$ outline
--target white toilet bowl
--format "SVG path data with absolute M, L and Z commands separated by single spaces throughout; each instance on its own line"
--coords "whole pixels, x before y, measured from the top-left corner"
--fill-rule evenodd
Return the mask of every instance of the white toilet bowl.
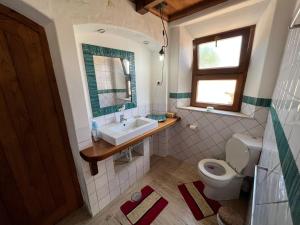
M 249 162 L 256 164 L 258 162 L 259 154 L 250 154 L 253 150 L 261 152 L 262 140 L 260 139 L 255 139 L 246 135 L 240 134 L 234 134 L 232 138 L 227 142 L 226 147 L 226 161 L 222 160 L 210 159 L 205 159 L 201 160 L 198 164 L 198 168 L 200 177 L 205 186 L 204 193 L 208 198 L 216 200 L 226 200 L 235 199 L 239 198 L 240 191 L 244 176 L 243 173 L 244 169 L 249 165 L 252 169 L 254 166 L 249 164 Z
M 211 159 L 203 159 L 198 163 L 198 167 L 201 172 L 200 175 L 203 180 L 205 180 L 205 183 L 211 186 L 220 187 L 220 188 L 225 186 L 229 184 L 236 174 L 236 172 L 230 167 L 228 165 L 225 161 L 221 160 Z
M 204 159 L 199 162 L 198 167 L 200 172 L 199 173 L 201 179 L 205 185 L 204 193 L 208 198 L 216 200 L 226 200 L 235 199 L 239 198 L 240 191 L 243 179 L 243 175 L 240 175 L 229 166 L 226 162 L 222 160 L 208 159 Z

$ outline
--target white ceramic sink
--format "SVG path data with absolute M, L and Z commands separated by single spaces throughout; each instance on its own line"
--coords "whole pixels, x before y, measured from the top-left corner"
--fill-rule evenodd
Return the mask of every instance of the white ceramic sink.
M 130 119 L 122 123 L 118 122 L 112 123 L 102 127 L 99 129 L 101 134 L 102 139 L 114 145 L 118 145 L 130 140 L 131 139 L 143 134 L 146 132 L 158 127 L 158 122 L 155 120 L 150 119 L 142 117 L 138 118 L 134 118 Z

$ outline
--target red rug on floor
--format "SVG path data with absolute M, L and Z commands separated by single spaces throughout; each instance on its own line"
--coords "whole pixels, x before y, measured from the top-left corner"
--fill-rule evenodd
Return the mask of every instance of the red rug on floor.
M 217 214 L 218 211 L 221 206 L 220 203 L 214 200 L 209 199 L 205 196 L 203 192 L 204 188 L 204 184 L 200 181 L 178 185 L 178 187 L 183 197 L 193 214 L 196 220 L 201 220 L 207 217 Z
M 149 186 L 145 186 L 141 191 L 142 195 L 142 197 L 140 201 L 136 202 L 132 201 L 128 201 L 121 206 L 120 208 L 131 224 L 136 225 L 150 225 L 161 212 L 167 205 L 168 201 L 161 196 L 156 192 Z

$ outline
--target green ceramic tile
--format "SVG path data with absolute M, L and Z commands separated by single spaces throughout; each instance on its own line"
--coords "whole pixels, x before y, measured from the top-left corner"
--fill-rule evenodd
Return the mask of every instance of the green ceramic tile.
M 270 107 L 272 100 L 270 99 L 262 98 L 258 98 L 247 96 L 244 95 L 242 101 L 242 102 L 253 105 L 263 107 Z
M 176 99 L 191 98 L 191 93 L 169 93 L 169 98 Z
M 126 93 L 127 90 L 125 89 L 106 89 L 102 90 L 98 90 L 98 94 L 102 94 L 113 93 Z

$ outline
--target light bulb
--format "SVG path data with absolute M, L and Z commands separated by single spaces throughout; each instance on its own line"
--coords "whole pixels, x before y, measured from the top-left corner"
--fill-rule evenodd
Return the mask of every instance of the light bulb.
M 161 50 L 159 52 L 159 57 L 160 61 L 163 61 L 164 60 L 164 56 L 165 52 L 164 51 L 164 47 L 162 46 Z
M 162 61 L 164 60 L 164 54 L 160 54 L 159 56 L 159 60 Z

